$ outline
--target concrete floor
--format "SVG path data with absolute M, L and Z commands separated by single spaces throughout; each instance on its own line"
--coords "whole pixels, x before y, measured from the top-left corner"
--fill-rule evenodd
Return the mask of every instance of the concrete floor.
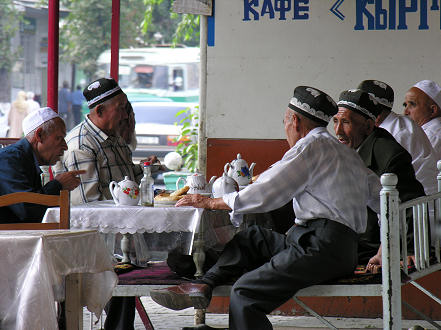
M 155 330 L 179 330 L 185 326 L 190 326 L 194 324 L 193 309 L 189 308 L 181 311 L 173 311 L 158 305 L 152 301 L 150 297 L 142 297 L 142 301 L 151 320 Z M 269 316 L 275 330 L 291 330 L 298 329 L 309 330 L 318 329 L 322 330 L 326 327 L 316 319 L 312 317 Z M 338 329 L 382 329 L 382 319 L 334 318 L 325 318 Z M 228 324 L 228 314 L 207 314 L 206 319 L 207 324 L 214 327 L 226 327 Z M 403 329 L 408 329 L 413 326 L 419 325 L 426 329 L 437 329 L 426 321 L 417 320 L 411 321 L 406 319 L 403 323 Z M 101 328 L 101 324 L 104 324 L 104 315 L 103 320 L 90 327 L 90 313 L 84 310 L 84 330 L 89 329 L 97 330 Z M 145 329 L 139 316 L 136 313 L 135 326 L 135 330 L 141 330 Z M 94 317 L 94 323 L 98 320 Z

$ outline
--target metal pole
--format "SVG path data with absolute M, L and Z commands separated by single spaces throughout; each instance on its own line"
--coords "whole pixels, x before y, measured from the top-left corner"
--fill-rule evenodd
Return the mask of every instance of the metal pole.
M 383 315 L 383 329 L 394 330 L 401 330 L 401 290 L 400 267 L 400 245 L 398 193 L 396 186 L 398 180 L 396 174 L 386 173 L 381 176 L 382 189 L 380 193 L 381 213 L 381 235 L 382 257 L 382 285 Z
M 118 82 L 119 74 L 119 48 L 120 26 L 120 0 L 112 0 L 112 11 L 111 34 L 111 59 L 110 76 Z
M 199 84 L 200 88 L 199 107 L 199 121 L 198 144 L 198 168 L 201 173 L 206 174 L 206 165 L 207 161 L 206 159 L 207 151 L 206 128 L 206 115 L 207 93 L 207 16 L 203 15 L 200 15 L 200 75 Z
M 47 79 L 47 106 L 58 112 L 58 70 L 59 48 L 59 0 L 49 0 L 48 5 L 48 44 Z

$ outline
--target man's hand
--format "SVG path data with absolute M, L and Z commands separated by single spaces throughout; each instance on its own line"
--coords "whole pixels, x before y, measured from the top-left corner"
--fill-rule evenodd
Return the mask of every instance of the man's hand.
M 185 206 L 192 206 L 197 208 L 214 209 L 222 210 L 223 209 L 227 210 L 231 210 L 228 205 L 224 202 L 222 198 L 211 198 L 197 194 L 188 194 L 181 198 L 175 205 L 176 207 Z
M 373 257 L 370 259 L 366 267 L 367 271 L 368 271 L 375 274 L 376 273 L 378 273 L 381 268 L 382 259 L 381 252 L 381 250 L 379 254 L 378 253 Z
M 59 174 L 55 176 L 55 180 L 56 180 L 62 185 L 62 189 L 64 190 L 68 190 L 70 191 L 74 189 L 79 185 L 81 181 L 79 175 L 87 172 L 84 170 L 76 170 L 78 171 L 74 171 L 64 172 Z

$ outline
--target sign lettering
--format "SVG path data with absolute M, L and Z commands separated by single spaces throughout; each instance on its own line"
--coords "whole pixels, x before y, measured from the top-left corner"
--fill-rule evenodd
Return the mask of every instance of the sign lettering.
M 290 16 L 292 20 L 305 20 L 309 19 L 309 0 L 244 0 L 244 8 L 243 21 L 257 21 L 262 18 L 285 20 Z

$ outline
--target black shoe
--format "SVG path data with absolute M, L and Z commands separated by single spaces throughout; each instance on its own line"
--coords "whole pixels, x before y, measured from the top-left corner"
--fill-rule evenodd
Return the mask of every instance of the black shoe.
M 182 330 L 215 330 L 228 330 L 228 328 L 217 328 L 211 327 L 205 324 L 200 324 L 200 325 L 189 327 L 183 327 Z
M 155 289 L 150 291 L 150 295 L 153 301 L 167 308 L 175 310 L 181 310 L 189 307 L 193 307 L 197 309 L 205 309 L 210 304 L 212 290 L 210 286 L 206 284 L 188 283 L 184 283 L 177 286 L 174 286 L 163 289 Z

